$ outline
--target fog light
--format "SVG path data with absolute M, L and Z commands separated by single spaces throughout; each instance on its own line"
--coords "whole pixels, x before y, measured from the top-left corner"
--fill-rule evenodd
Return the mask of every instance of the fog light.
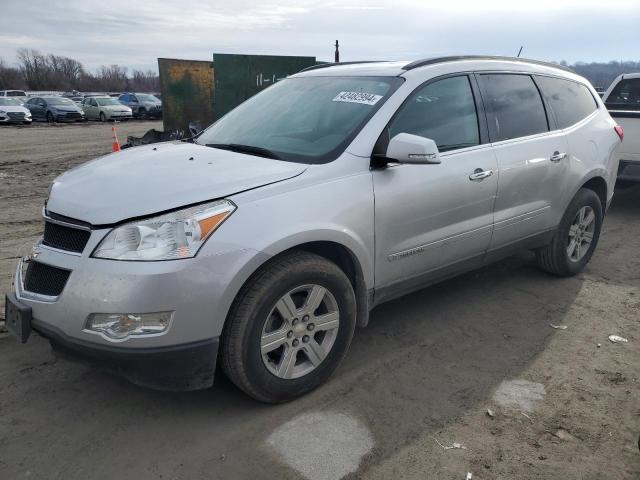
M 89 315 L 86 325 L 86 329 L 93 331 L 102 333 L 111 338 L 116 339 L 124 339 L 132 335 L 139 335 L 158 334 L 164 332 L 168 329 L 173 313 L 174 312 L 158 312 L 156 313 L 130 314 L 114 314 L 94 313 Z

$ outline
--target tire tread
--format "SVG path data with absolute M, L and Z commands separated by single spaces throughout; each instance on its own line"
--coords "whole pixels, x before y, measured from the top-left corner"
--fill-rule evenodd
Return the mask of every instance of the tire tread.
M 336 274 L 346 276 L 342 270 L 332 262 L 321 256 L 300 250 L 291 252 L 273 259 L 261 268 L 247 281 L 238 294 L 229 312 L 222 336 L 220 359 L 223 371 L 234 384 L 248 395 L 260 401 L 267 403 L 279 403 L 286 400 L 272 397 L 254 387 L 247 376 L 242 354 L 244 341 L 250 312 L 270 285 L 272 285 L 275 278 L 281 276 L 302 263 L 307 263 L 309 268 L 332 275 Z

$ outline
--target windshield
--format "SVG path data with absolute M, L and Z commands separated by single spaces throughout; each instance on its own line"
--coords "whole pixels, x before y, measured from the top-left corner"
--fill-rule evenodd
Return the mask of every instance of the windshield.
M 118 105 L 123 105 L 117 99 L 109 97 L 110 98 L 96 98 L 96 100 L 99 106 Z
M 0 97 L 0 106 L 22 106 L 22 102 L 16 99 L 10 98 L 4 98 Z
M 45 99 L 48 104 L 51 105 L 70 105 L 75 106 L 74 102 L 66 98 L 60 97 L 50 97 Z
M 147 94 L 136 94 L 137 99 L 138 97 L 139 102 L 148 102 L 157 103 L 161 101 L 158 98 L 153 95 Z
M 23 91 L 7 91 L 6 94 L 6 96 L 26 96 L 26 93 Z
M 323 163 L 337 158 L 373 114 L 401 83 L 402 79 L 395 77 L 299 77 L 282 80 L 246 101 L 204 131 L 197 139 L 197 143 L 205 145 L 244 145 L 268 150 L 280 159 L 305 163 Z

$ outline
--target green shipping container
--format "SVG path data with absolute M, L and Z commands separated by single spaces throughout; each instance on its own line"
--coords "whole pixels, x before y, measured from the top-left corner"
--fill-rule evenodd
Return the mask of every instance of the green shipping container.
M 216 120 L 253 95 L 286 77 L 316 64 L 316 57 L 256 55 L 213 54 L 213 63 L 215 72 L 214 85 L 214 115 Z

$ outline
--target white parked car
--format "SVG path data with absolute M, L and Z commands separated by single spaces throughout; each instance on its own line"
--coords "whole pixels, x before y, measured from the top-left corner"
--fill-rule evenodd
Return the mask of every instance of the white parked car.
M 624 130 L 624 137 L 620 153 L 620 164 L 618 173 L 619 180 L 640 182 L 640 73 L 618 75 L 604 95 L 603 100 L 611 115 Z
M 0 98 L 5 97 L 11 97 L 18 100 L 23 103 L 27 100 L 27 93 L 21 90 L 0 90 Z
M 22 102 L 18 99 L 10 97 L 0 97 L 0 123 L 19 123 L 30 124 L 32 121 L 31 112 L 23 106 Z

